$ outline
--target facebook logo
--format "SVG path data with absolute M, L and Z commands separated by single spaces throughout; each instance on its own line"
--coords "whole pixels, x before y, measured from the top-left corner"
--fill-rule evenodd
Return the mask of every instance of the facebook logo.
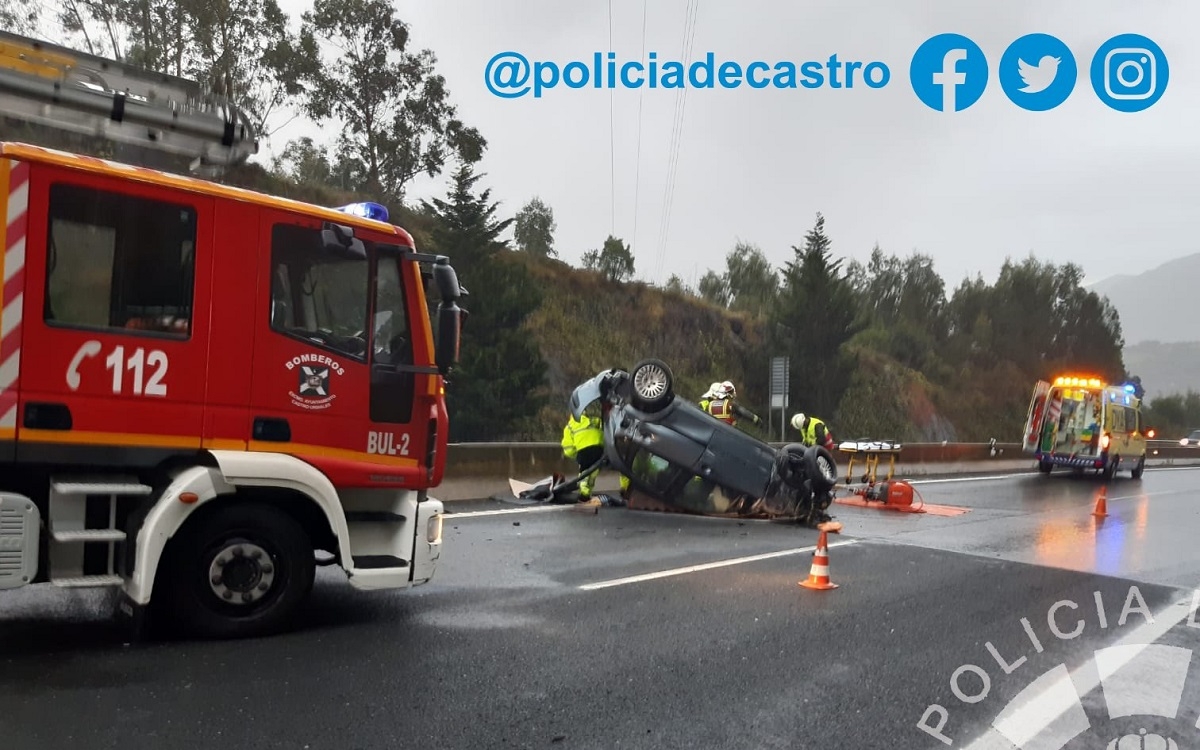
M 962 35 L 946 33 L 927 39 L 916 51 L 910 65 L 910 83 L 917 97 L 929 108 L 942 112 L 957 112 L 967 109 L 979 100 L 987 87 L 989 73 L 987 60 L 981 48 L 970 39 Z

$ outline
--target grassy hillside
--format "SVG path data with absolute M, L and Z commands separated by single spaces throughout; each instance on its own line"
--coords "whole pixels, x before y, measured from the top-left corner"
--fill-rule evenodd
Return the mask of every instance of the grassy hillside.
M 631 368 L 640 358 L 655 357 L 669 363 L 676 377 L 678 394 L 697 399 L 713 381 L 729 379 L 736 383 L 744 406 L 774 424 L 769 439 L 779 439 L 778 414 L 768 419 L 769 350 L 765 343 L 765 323 L 760 319 L 721 308 L 694 297 L 638 283 L 618 284 L 593 273 L 555 261 L 536 261 L 514 252 L 509 260 L 527 265 L 546 293 L 544 302 L 525 324 L 548 365 L 549 402 L 538 418 L 540 438 L 557 441 L 564 423 L 569 395 L 578 384 L 609 367 Z M 867 349 L 862 355 L 839 413 L 821 416 L 830 424 L 837 438 L 875 437 L 915 441 L 957 440 L 966 435 L 986 441 L 995 425 L 995 414 L 964 430 L 951 423 L 947 412 L 968 421 L 996 406 L 991 399 L 970 400 L 938 388 L 921 375 Z M 1025 395 L 1017 397 L 1016 433 L 1024 417 Z M 743 428 L 768 438 L 747 424 Z
M 654 357 L 665 361 L 675 373 L 678 394 L 697 399 L 714 380 L 733 380 L 745 406 L 767 420 L 767 401 L 769 358 L 763 345 L 763 323 L 716 307 L 694 297 L 672 293 L 640 283 L 610 283 L 599 274 L 571 267 L 558 261 L 535 261 L 514 252 L 509 259 L 526 264 L 546 295 L 542 306 L 525 322 L 548 366 L 549 402 L 538 419 L 547 439 L 557 439 L 564 423 L 569 395 L 576 385 L 609 367 L 630 368 L 641 358 Z

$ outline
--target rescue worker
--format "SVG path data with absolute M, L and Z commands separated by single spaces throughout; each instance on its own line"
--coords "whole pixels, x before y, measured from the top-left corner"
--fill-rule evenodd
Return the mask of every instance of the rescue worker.
M 561 444 L 565 458 L 576 459 L 580 473 L 598 462 L 603 456 L 603 431 L 600 416 L 594 408 L 588 408 L 577 421 L 572 414 L 564 428 Z M 578 487 L 581 502 L 590 502 L 599 468 L 580 479 Z M 620 475 L 620 487 L 622 499 L 628 499 L 630 484 L 628 477 Z
M 832 452 L 834 448 L 834 438 L 823 421 L 817 418 L 808 416 L 803 413 L 796 413 L 791 420 L 791 426 L 801 433 L 801 440 L 804 445 L 809 446 L 820 445 Z
M 700 397 L 699 404 L 701 409 L 707 412 L 712 401 L 722 389 L 722 384 L 717 382 L 713 382 L 707 392 Z
M 734 385 L 730 380 L 715 385 L 713 398 L 707 405 L 706 410 L 710 415 L 735 427 L 739 417 L 748 419 L 757 426 L 762 427 L 762 419 L 736 402 L 737 393 Z

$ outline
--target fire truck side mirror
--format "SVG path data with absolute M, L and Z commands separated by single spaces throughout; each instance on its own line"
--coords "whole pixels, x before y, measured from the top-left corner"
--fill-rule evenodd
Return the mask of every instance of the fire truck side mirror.
M 467 293 L 459 284 L 456 273 L 446 257 L 439 256 L 433 266 L 433 276 L 442 298 L 438 308 L 438 334 L 435 353 L 436 364 L 440 372 L 444 377 L 459 360 L 462 325 L 467 313 L 457 305 L 457 300 Z
M 461 332 L 461 325 L 465 312 L 452 300 L 442 300 L 438 308 L 438 332 L 435 355 L 437 368 L 443 376 L 447 375 L 459 359 Z

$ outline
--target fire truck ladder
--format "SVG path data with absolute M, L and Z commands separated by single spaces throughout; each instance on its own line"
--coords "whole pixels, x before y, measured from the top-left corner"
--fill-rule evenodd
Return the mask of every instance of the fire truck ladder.
M 67 131 L 96 136 L 192 158 L 193 169 L 202 165 L 228 165 L 241 163 L 258 151 L 257 134 L 247 117 L 229 101 L 203 91 L 196 81 L 155 73 L 117 62 L 0 30 L 0 116 L 22 120 Z

